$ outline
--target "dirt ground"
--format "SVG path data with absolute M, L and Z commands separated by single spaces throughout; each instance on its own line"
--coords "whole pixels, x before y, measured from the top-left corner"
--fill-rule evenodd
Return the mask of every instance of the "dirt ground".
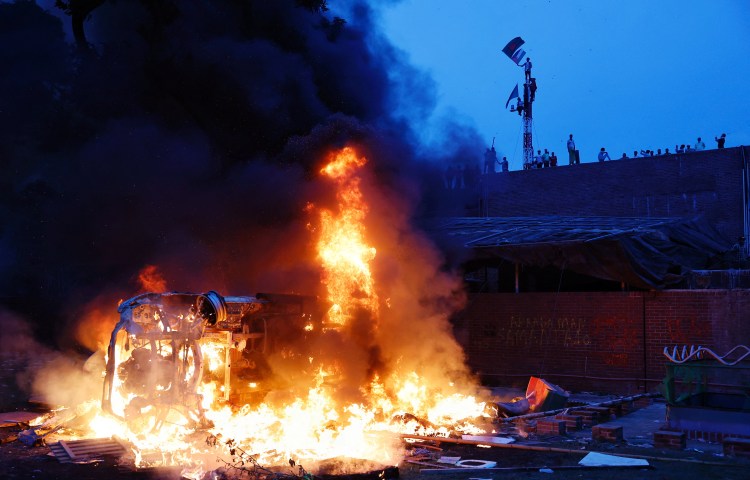
M 671 479 L 692 480 L 750 480 L 750 460 L 722 457 L 716 447 L 705 450 L 666 451 L 625 443 L 611 444 L 591 442 L 590 430 L 581 432 L 576 436 L 568 435 L 549 438 L 532 435 L 515 443 L 516 447 L 481 448 L 476 446 L 436 442 L 417 459 L 410 457 L 399 465 L 400 478 L 408 480 L 519 479 L 598 479 L 607 480 L 632 479 L 655 480 Z M 0 479 L 23 479 L 75 479 L 79 480 L 172 479 L 179 478 L 179 471 L 167 469 L 147 471 L 136 471 L 117 465 L 115 461 L 103 461 L 87 464 L 62 464 L 52 456 L 47 446 L 28 447 L 14 439 L 23 426 L 12 425 L 0 428 Z M 18 388 L 16 381 L 19 367 L 11 360 L 0 360 L 0 411 L 34 411 L 34 405 L 27 402 L 27 395 Z M 646 458 L 651 465 L 647 468 L 620 467 L 587 469 L 578 466 L 578 461 L 590 450 L 611 454 L 628 454 Z M 496 469 L 462 471 L 458 473 L 441 470 L 433 460 L 440 456 L 456 456 L 464 459 L 489 460 L 497 463 Z M 524 446 L 549 447 L 575 451 L 566 453 L 524 450 Z M 424 464 L 408 463 L 409 458 Z

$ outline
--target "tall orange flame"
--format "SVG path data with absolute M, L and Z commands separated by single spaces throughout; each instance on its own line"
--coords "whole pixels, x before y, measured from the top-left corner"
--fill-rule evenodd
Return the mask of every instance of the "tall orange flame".
M 337 186 L 338 213 L 325 210 L 320 211 L 321 231 L 317 246 L 324 274 L 322 282 L 327 286 L 328 299 L 332 304 L 329 314 L 329 321 L 336 325 L 344 325 L 357 309 L 364 309 L 370 312 L 373 318 L 377 318 L 378 310 L 378 299 L 369 264 L 376 257 L 376 248 L 367 244 L 363 222 L 369 211 L 360 188 L 361 179 L 356 175 L 357 171 L 368 162 L 364 157 L 359 157 L 350 146 L 330 155 L 328 164 L 321 170 L 322 174 L 335 181 Z

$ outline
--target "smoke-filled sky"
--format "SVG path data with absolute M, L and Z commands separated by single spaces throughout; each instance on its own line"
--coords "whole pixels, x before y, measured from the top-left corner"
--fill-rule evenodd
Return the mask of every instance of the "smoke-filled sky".
M 45 339 L 71 342 L 85 317 L 86 332 L 109 331 L 117 302 L 147 288 L 138 278 L 147 269 L 154 282 L 170 290 L 201 292 L 215 290 L 225 295 L 265 292 L 316 294 L 321 280 L 313 251 L 308 202 L 325 207 L 333 204 L 332 189 L 317 174 L 327 152 L 350 144 L 370 160 L 368 167 L 402 219 L 433 210 L 439 202 L 444 165 L 482 154 L 481 140 L 472 128 L 449 124 L 444 147 L 435 152 L 424 151 L 406 115 L 431 111 L 436 106 L 430 79 L 409 65 L 402 53 L 390 45 L 375 23 L 376 14 L 365 1 L 335 2 L 340 9 L 325 12 L 320 1 L 304 0 L 76 2 L 65 12 L 53 1 L 0 1 L 0 62 L 4 69 L 0 86 L 0 308 L 19 314 Z M 95 5 L 92 11 L 75 10 L 82 5 Z
M 750 71 L 750 2 L 743 0 L 670 0 L 660 1 L 638 0 L 525 0 L 513 1 L 475 0 L 464 2 L 409 0 L 387 3 L 381 10 L 381 22 L 390 41 L 404 51 L 412 65 L 428 73 L 434 81 L 440 107 L 431 116 L 413 117 L 427 137 L 443 135 L 422 125 L 439 124 L 446 116 L 476 127 L 487 146 L 495 136 L 495 146 L 509 159 L 511 169 L 522 168 L 521 117 L 503 108 L 515 84 L 523 84 L 523 71 L 501 52 L 505 43 L 519 35 L 527 42 L 523 47 L 531 59 L 538 87 L 534 109 L 534 147 L 554 150 L 566 165 L 565 143 L 572 132 L 584 162 L 595 161 L 600 147 L 606 147 L 613 159 L 640 149 L 674 149 L 675 144 L 694 144 L 700 135 L 708 148 L 716 148 L 714 137 L 726 132 L 727 146 L 750 145 L 750 122 L 746 121 L 750 105 L 750 89 L 746 86 Z
M 329 1 L 330 11 L 319 8 L 324 2 L 307 0 L 73 2 L 97 7 L 91 12 L 59 9 L 52 0 L 36 1 L 0 1 L 0 42 L 8 47 L 0 51 L 0 223 L 0 306 L 26 318 L 47 340 L 64 336 L 83 317 L 109 314 L 117 301 L 140 291 L 139 272 L 154 265 L 158 282 L 171 290 L 249 294 L 261 291 L 309 294 L 320 287 L 318 267 L 312 254 L 307 204 L 331 205 L 332 189 L 317 178 L 322 159 L 329 150 L 351 144 L 370 160 L 369 167 L 401 218 L 439 212 L 445 201 L 441 177 L 447 163 L 478 164 L 493 136 L 500 153 L 512 158 L 511 169 L 520 167 L 520 120 L 501 107 L 523 72 L 500 52 L 507 40 L 522 35 L 539 84 L 535 106 L 535 145 L 562 153 L 567 133 L 574 133 L 585 162 L 603 145 L 616 157 L 637 148 L 665 148 L 702 136 L 711 147 L 714 135 L 727 132 L 727 146 L 750 142 L 747 124 L 748 8 L 743 2 L 692 3 L 522 2 Z M 449 213 L 463 213 L 461 204 Z

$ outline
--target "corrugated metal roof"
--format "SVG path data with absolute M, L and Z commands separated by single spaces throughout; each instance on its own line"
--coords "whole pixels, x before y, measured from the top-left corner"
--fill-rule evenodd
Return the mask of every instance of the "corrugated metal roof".
M 706 269 L 731 248 L 731 243 L 724 238 L 703 218 L 583 217 L 542 216 L 538 217 L 494 217 L 490 218 L 460 217 L 437 219 L 426 228 L 448 249 L 464 248 L 473 252 L 475 259 L 490 259 L 499 258 L 524 265 L 553 266 L 608 280 L 619 281 L 645 288 L 661 288 L 681 281 L 684 275 L 692 269 Z
M 497 247 L 507 245 L 515 246 L 541 244 L 574 242 L 578 243 L 600 240 L 606 238 L 615 238 L 622 235 L 658 229 L 666 225 L 683 223 L 684 219 L 674 218 L 609 217 L 579 217 L 542 216 L 538 217 L 493 217 L 489 218 L 459 217 L 441 219 L 433 224 L 434 230 L 455 238 L 461 238 L 466 247 L 471 248 Z

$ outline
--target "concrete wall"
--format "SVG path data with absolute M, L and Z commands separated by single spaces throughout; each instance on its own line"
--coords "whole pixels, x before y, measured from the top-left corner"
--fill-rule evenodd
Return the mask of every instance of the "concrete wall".
M 526 171 L 516 171 L 483 176 L 484 190 L 481 215 L 502 216 L 568 215 L 575 216 L 691 217 L 702 213 L 734 242 L 743 232 L 743 167 L 742 148 L 750 161 L 750 148 L 738 147 L 721 150 L 711 150 L 676 155 L 609 161 Z
M 750 290 L 701 290 L 697 291 L 557 293 L 513 293 L 471 294 L 466 308 L 456 319 L 457 338 L 463 345 L 470 365 L 488 384 L 525 386 L 530 375 L 541 376 L 569 390 L 629 393 L 656 390 L 666 374 L 663 348 L 678 345 L 703 345 L 722 355 L 738 344 L 750 345 Z M 733 372 L 727 382 L 735 382 L 747 377 Z

